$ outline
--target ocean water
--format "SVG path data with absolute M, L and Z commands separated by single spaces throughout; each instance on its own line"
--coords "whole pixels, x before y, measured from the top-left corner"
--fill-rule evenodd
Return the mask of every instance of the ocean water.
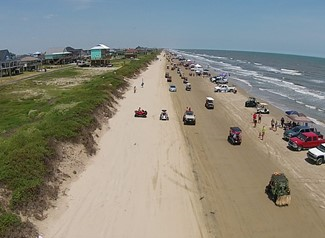
M 293 110 L 303 113 L 315 122 L 315 126 L 323 132 L 325 132 L 325 58 L 310 57 L 304 56 L 239 51 L 203 50 L 172 50 L 175 52 L 182 55 L 187 59 L 190 59 L 200 64 L 204 67 L 209 68 L 213 75 L 225 72 L 230 74 L 229 81 L 243 89 L 253 96 L 260 98 L 284 111 Z

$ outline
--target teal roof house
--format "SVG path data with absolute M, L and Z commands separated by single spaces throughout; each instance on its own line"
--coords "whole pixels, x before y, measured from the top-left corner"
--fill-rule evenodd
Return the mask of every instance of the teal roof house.
M 98 44 L 90 49 L 91 53 L 91 65 L 94 66 L 107 66 L 110 62 L 110 48 L 107 46 L 103 44 Z

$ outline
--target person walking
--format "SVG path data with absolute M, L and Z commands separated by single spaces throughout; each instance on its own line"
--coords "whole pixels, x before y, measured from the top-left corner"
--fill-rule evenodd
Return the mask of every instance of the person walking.
M 134 86 L 134 93 L 136 93 L 136 86 Z
M 143 89 L 144 86 L 144 82 L 142 78 L 141 88 L 142 87 Z
M 254 127 L 255 129 L 257 122 L 257 114 L 255 113 L 253 115 L 253 119 Z

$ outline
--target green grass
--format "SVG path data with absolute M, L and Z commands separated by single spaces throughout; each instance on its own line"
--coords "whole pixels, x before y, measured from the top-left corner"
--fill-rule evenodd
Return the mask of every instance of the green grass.
M 128 61 L 125 65 L 114 72 L 109 72 L 96 76 L 80 85 L 68 88 L 64 88 L 57 86 L 35 83 L 49 81 L 59 78 L 72 78 L 79 75 L 80 71 L 75 68 L 67 68 L 46 74 L 11 85 L 0 87 L 0 183 L 2 187 L 9 189 L 12 193 L 9 207 L 5 208 L 7 212 L 0 212 L 0 234 L 3 229 L 17 224 L 19 220 L 14 214 L 27 207 L 32 201 L 36 201 L 46 183 L 50 168 L 48 161 L 56 157 L 54 150 L 50 145 L 52 141 L 66 141 L 78 138 L 84 129 L 92 125 L 95 119 L 93 114 L 97 108 L 109 102 L 118 89 L 126 87 L 128 83 L 123 79 L 135 75 L 156 57 L 157 53 L 142 56 L 139 60 Z

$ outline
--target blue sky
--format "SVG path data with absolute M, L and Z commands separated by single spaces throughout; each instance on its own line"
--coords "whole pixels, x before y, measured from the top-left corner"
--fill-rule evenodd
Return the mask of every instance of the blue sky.
M 76 48 L 89 49 L 99 43 L 103 43 L 113 48 L 130 48 L 140 46 L 166 48 L 240 50 L 295 54 L 325 57 L 325 0 L 194 0 L 31 0 L 11 0 L 0 2 L 0 20 L 1 24 L 0 49 L 8 49 L 15 54 L 30 53 L 37 51 L 44 51 L 48 48 L 70 46 Z

